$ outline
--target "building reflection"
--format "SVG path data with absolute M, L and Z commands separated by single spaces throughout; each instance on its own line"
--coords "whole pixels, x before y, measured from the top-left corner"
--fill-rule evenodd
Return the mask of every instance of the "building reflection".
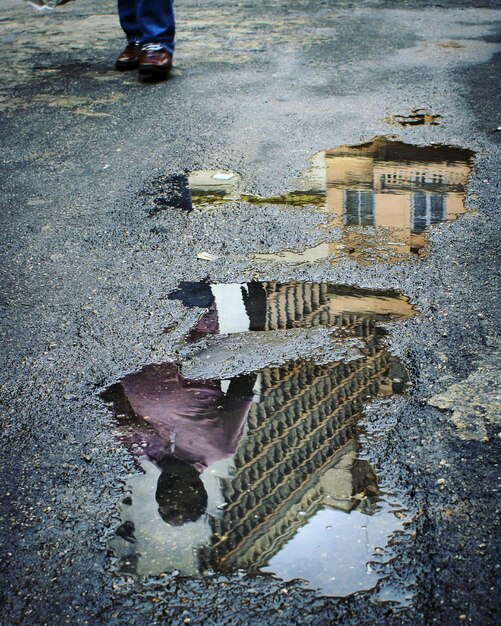
M 471 151 L 449 146 L 416 146 L 380 137 L 369 143 L 358 146 L 346 146 L 325 152 L 326 209 L 333 217 L 331 225 L 342 227 L 372 227 L 390 229 L 388 243 L 396 244 L 393 248 L 393 253 L 408 253 L 419 254 L 426 245 L 426 230 L 433 224 L 454 219 L 465 211 L 464 198 L 467 181 L 471 171 L 473 155 Z M 357 234 L 346 231 L 343 242 L 347 249 L 361 249 Z
M 374 516 L 380 497 L 375 472 L 367 462 L 360 460 L 357 424 L 365 404 L 373 398 L 401 392 L 405 381 L 405 370 L 387 351 L 376 319 L 390 319 L 390 311 L 402 311 L 398 294 L 388 294 L 384 311 L 364 311 L 362 298 L 348 308 L 325 317 L 321 311 L 329 311 L 329 285 L 283 285 L 264 283 L 266 314 L 255 303 L 263 303 L 263 292 L 255 288 L 244 293 L 253 294 L 256 317 L 265 329 L 287 328 L 302 323 L 336 324 L 340 336 L 357 336 L 365 346 L 362 357 L 354 361 L 318 364 L 302 359 L 228 380 L 191 380 L 184 378 L 173 364 L 153 365 L 127 377 L 104 394 L 104 399 L 113 405 L 116 421 L 125 444 L 137 455 L 146 474 L 129 482 L 127 498 L 122 506 L 122 525 L 112 543 L 123 572 L 144 575 L 177 569 L 188 576 L 210 570 L 225 571 L 244 569 L 251 572 L 260 571 L 284 550 L 300 528 L 307 527 L 320 511 L 328 510 Z M 191 296 L 201 305 L 202 295 L 191 289 Z M 335 575 L 327 566 L 327 576 Z
M 256 259 L 267 260 L 274 259 L 292 263 L 312 262 L 327 258 L 339 259 L 348 256 L 362 263 L 400 261 L 412 254 L 421 256 L 427 245 L 427 230 L 434 224 L 454 219 L 465 211 L 464 200 L 466 186 L 473 163 L 473 151 L 456 147 L 440 145 L 418 146 L 377 136 L 373 141 L 360 145 L 339 147 L 321 152 L 314 156 L 301 184 L 300 190 L 273 197 L 252 196 L 241 193 L 243 182 L 233 172 L 226 173 L 227 180 L 213 180 L 214 172 L 194 172 L 190 179 L 194 205 L 205 206 L 220 202 L 245 201 L 254 204 L 279 204 L 320 209 L 332 216 L 327 226 L 341 230 L 341 239 L 334 242 L 322 243 L 301 251 L 290 251 L 256 254 Z M 220 171 L 216 176 L 225 177 Z
M 238 284 L 226 284 L 202 282 L 183 282 L 168 298 L 183 301 L 186 306 L 205 308 L 206 311 L 188 335 L 188 340 L 194 341 L 205 335 L 253 331 L 271 331 L 300 328 L 326 327 L 341 330 L 360 323 L 362 319 L 389 321 L 405 319 L 414 316 L 415 312 L 408 299 L 397 291 L 368 289 L 324 283 L 295 282 L 287 283 L 269 281 Z
M 267 368 L 261 372 L 262 388 L 260 401 L 252 406 L 249 413 L 247 433 L 233 460 L 234 470 L 231 476 L 222 480 L 222 490 L 226 504 L 222 517 L 211 520 L 214 534 L 211 544 L 203 550 L 202 566 L 224 571 L 241 569 L 257 573 L 321 508 L 332 507 L 347 512 L 357 509 L 371 516 L 376 509 L 378 490 L 375 473 L 369 463 L 358 460 L 357 423 L 368 400 L 391 390 L 391 356 L 383 349 L 377 349 L 372 335 L 370 350 L 364 359 L 346 364 L 315 365 L 306 361 L 293 362 L 277 368 Z M 366 326 L 365 333 L 373 332 Z

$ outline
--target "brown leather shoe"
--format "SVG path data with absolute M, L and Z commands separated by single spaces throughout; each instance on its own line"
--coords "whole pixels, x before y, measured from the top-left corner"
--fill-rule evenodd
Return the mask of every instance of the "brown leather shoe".
M 141 46 L 136 42 L 129 42 L 117 59 L 115 63 L 115 68 L 120 71 L 124 71 L 136 69 L 139 65 L 139 61 L 141 52 Z
M 159 80 L 167 78 L 172 68 L 173 55 L 162 47 L 160 44 L 146 44 L 142 46 L 139 64 L 139 73 L 144 79 Z

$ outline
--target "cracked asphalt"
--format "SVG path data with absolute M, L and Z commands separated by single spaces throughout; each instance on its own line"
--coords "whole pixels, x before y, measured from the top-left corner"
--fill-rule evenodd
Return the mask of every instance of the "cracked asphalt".
M 493 1 L 410 2 L 302 0 L 230 3 L 182 0 L 177 3 L 178 47 L 173 77 L 164 84 L 141 85 L 134 73 L 121 74 L 111 69 L 123 41 L 112 1 L 77 0 L 47 15 L 19 1 L 5 0 L 0 32 L 6 60 L 0 85 L 2 129 L 1 293 L 2 382 L 1 561 L 1 624 L 17 624 L 495 624 L 499 623 L 499 397 L 494 369 L 499 363 L 499 161 L 501 4 Z M 181 281 L 207 280 L 224 282 L 309 280 L 399 290 L 411 299 L 420 316 L 390 326 L 390 350 L 405 362 L 413 385 L 409 396 L 376 402 L 367 409 L 365 458 L 373 464 L 385 489 L 398 493 L 413 520 L 406 533 L 394 541 L 387 577 L 377 589 L 345 598 L 321 598 L 300 584 L 238 574 L 190 580 L 170 574 L 136 583 L 115 574 L 107 544 L 119 522 L 118 504 L 126 477 L 136 471 L 98 394 L 126 374 L 151 362 L 178 361 L 204 376 L 211 372 L 198 346 L 187 346 L 183 338 L 200 313 L 168 298 Z M 239 172 L 249 193 L 267 196 L 290 192 L 314 153 L 345 144 L 354 145 L 383 134 L 417 145 L 438 143 L 471 149 L 477 154 L 465 201 L 469 211 L 457 221 L 432 228 L 428 258 L 398 264 L 361 267 L 349 259 L 295 266 L 279 262 L 255 263 L 250 255 L 325 242 L 318 213 L 285 206 L 236 204 L 194 213 L 168 209 L 149 215 L 163 177 L 187 171 L 218 168 Z M 325 346 L 326 330 L 289 336 L 285 342 L 267 338 L 257 352 L 251 342 L 217 338 L 207 344 L 227 350 L 216 366 L 221 377 L 264 366 L 274 360 L 313 355 L 323 345 L 325 358 L 336 355 L 337 345 Z M 441 116 L 439 126 L 402 127 L 388 124 L 388 115 L 407 115 L 419 107 Z M 474 428 L 458 429 L 459 415 L 474 413 Z M 214 262 L 196 259 L 201 251 L 220 256 Z M 445 394 L 447 406 L 438 409 L 437 395 Z

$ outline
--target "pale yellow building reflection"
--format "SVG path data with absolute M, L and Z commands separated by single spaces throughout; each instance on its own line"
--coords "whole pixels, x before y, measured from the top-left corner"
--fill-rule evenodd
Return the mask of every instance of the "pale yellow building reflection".
M 340 147 L 318 153 L 311 159 L 311 164 L 301 181 L 300 189 L 272 197 L 255 196 L 242 193 L 243 180 L 232 172 L 193 172 L 189 178 L 193 204 L 206 209 L 215 204 L 238 201 L 253 204 L 280 204 L 302 208 L 309 208 L 327 212 L 332 217 L 324 227 L 338 230 L 331 241 L 323 242 L 305 249 L 254 254 L 254 259 L 263 261 L 276 260 L 292 264 L 312 263 L 324 259 L 339 260 L 347 256 L 363 264 L 378 262 L 399 262 L 412 255 L 423 255 L 428 241 L 428 229 L 433 224 L 453 220 L 465 211 L 464 199 L 466 187 L 473 163 L 473 152 L 458 147 L 438 145 L 418 146 L 377 136 L 373 141 L 361 145 Z
M 471 169 L 473 155 L 472 151 L 446 146 L 415 146 L 380 137 L 369 143 L 358 146 L 345 146 L 324 152 L 325 171 L 326 209 L 332 216 L 331 225 L 346 229 L 342 242 L 350 253 L 357 253 L 368 243 L 365 235 L 365 242 L 360 242 L 359 227 L 374 227 L 378 229 L 387 229 L 382 241 L 391 247 L 392 253 L 419 254 L 427 244 L 426 232 L 430 225 L 455 218 L 465 212 L 464 198 L 466 185 Z M 339 248 L 337 243 L 333 245 L 332 253 L 336 254 Z M 376 234 L 375 244 L 381 242 L 381 236 Z

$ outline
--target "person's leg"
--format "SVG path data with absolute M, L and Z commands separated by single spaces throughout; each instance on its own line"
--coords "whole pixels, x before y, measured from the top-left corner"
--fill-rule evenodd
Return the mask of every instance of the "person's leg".
M 159 44 L 172 55 L 174 51 L 175 27 L 175 18 L 174 13 L 173 0 L 137 0 L 137 18 L 141 31 L 141 38 L 140 42 L 142 46 L 149 44 Z
M 139 73 L 141 78 L 145 80 L 162 80 L 168 77 L 172 68 L 172 61 L 174 49 L 175 25 L 173 0 L 137 0 L 137 19 L 142 32 L 141 43 L 141 55 L 139 63 Z
M 127 38 L 128 43 L 135 42 L 140 42 L 142 35 L 141 29 L 138 23 L 137 14 L 137 0 L 118 0 L 118 13 L 121 26 Z
M 132 70 L 137 68 L 139 64 L 141 31 L 137 19 L 137 0 L 118 0 L 118 9 L 120 24 L 127 38 L 127 45 L 115 62 L 115 68 L 121 71 Z

